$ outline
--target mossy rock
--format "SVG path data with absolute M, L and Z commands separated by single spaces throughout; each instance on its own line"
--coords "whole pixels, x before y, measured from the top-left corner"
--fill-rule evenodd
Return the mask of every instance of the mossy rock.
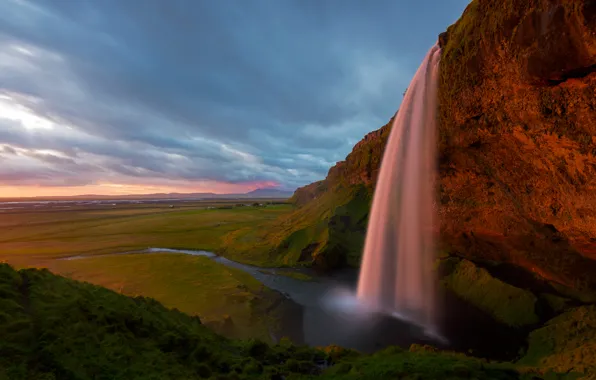
M 521 327 L 535 324 L 539 322 L 539 318 L 535 312 L 537 299 L 535 295 L 529 291 L 515 287 L 491 276 L 487 270 L 479 267 L 467 260 L 462 260 L 455 266 L 450 274 L 443 278 L 443 285 L 460 297 L 476 306 L 492 316 L 497 320 L 512 327 Z
M 540 294 L 540 299 L 544 300 L 551 310 L 551 311 L 557 314 L 562 312 L 569 307 L 572 301 L 570 299 L 548 293 Z
M 516 364 L 523 366 L 538 367 L 545 371 L 554 371 L 562 373 L 568 373 L 575 372 L 593 376 L 588 378 L 596 378 L 596 305 L 575 308 L 550 320 L 542 327 L 532 332 L 529 337 L 529 345 L 526 355 Z
M 550 284 L 558 293 L 562 295 L 581 302 L 584 303 L 596 303 L 596 294 L 594 291 L 578 289 L 574 289 L 557 283 L 551 282 Z

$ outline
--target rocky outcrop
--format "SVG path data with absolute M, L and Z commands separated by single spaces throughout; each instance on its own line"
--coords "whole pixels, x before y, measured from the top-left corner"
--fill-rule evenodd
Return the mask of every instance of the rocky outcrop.
M 377 180 L 378 175 L 383 152 L 389 135 L 392 119 L 388 124 L 377 130 L 369 133 L 360 141 L 356 144 L 351 152 L 344 161 L 337 162 L 329 171 L 327 177 L 323 180 L 298 188 L 291 199 L 296 205 L 301 206 L 318 197 L 326 191 L 332 191 L 339 186 L 343 186 L 364 185 L 367 189 L 372 190 Z
M 536 313 L 537 298 L 530 291 L 512 286 L 494 277 L 485 269 L 478 267 L 468 260 L 458 260 L 451 258 L 454 262 L 450 271 L 442 280 L 443 285 L 461 298 L 475 305 L 501 323 L 515 327 L 530 326 L 539 323 L 539 318 Z
M 325 180 L 321 180 L 302 187 L 298 188 L 290 199 L 289 201 L 298 206 L 301 206 L 315 199 L 327 190 L 327 184 Z
M 295 212 L 276 222 L 273 232 L 266 234 L 262 240 L 269 246 L 273 246 L 274 256 L 281 257 L 282 263 L 309 263 L 322 271 L 345 265 L 358 266 L 360 261 L 360 253 L 363 245 L 367 218 L 374 187 L 377 179 L 384 148 L 390 131 L 392 119 L 385 126 L 366 135 L 353 149 L 344 161 L 339 162 L 329 170 L 327 177 L 323 180 L 298 189 L 290 200 L 299 207 Z M 286 230 L 282 234 L 277 232 L 281 229 Z
M 523 1 L 519 0 L 493 1 L 472 1 L 459 21 L 440 37 L 442 48 L 440 99 L 440 118 L 441 230 L 446 249 L 468 258 L 511 262 L 550 280 L 575 288 L 596 289 L 596 257 L 592 248 L 596 239 L 596 76 L 596 1 Z
M 584 374 L 575 378 L 592 379 L 596 377 L 596 306 L 585 306 L 572 309 L 550 320 L 542 327 L 532 332 L 529 337 L 529 346 L 525 355 L 516 363 L 521 367 L 540 367 L 543 372 L 552 371 L 563 373 L 569 373 Z

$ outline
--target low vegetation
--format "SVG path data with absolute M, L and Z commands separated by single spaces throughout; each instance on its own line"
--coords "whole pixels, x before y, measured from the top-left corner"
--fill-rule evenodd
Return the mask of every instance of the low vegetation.
M 292 205 L 268 205 L 264 207 L 236 207 L 232 204 L 197 203 L 192 205 L 178 206 L 172 209 L 165 205 L 161 206 L 143 207 L 132 205 L 120 205 L 109 208 L 85 208 L 38 210 L 4 213 L 0 219 L 0 259 L 19 266 L 42 266 L 48 261 L 67 256 L 126 252 L 154 247 L 204 250 L 219 253 L 222 249 L 224 236 L 233 231 L 247 227 L 255 229 L 292 210 Z
M 224 243 L 224 255 L 236 260 L 262 266 L 275 266 L 314 265 L 322 269 L 329 269 L 348 264 L 355 266 L 359 265 L 370 201 L 370 192 L 363 187 L 341 187 L 332 192 L 325 192 L 318 198 L 270 222 L 265 228 L 256 229 L 249 226 L 227 234 Z
M 195 315 L 227 337 L 242 338 L 258 338 L 268 341 L 276 325 L 276 309 L 266 312 L 272 306 L 278 304 L 283 297 L 277 293 L 266 288 L 249 274 L 240 270 L 226 266 L 206 257 L 167 253 L 99 256 L 84 259 L 55 261 L 48 266 L 52 271 L 78 280 L 82 280 L 106 287 L 125 295 L 152 297 L 170 308 L 175 308 L 190 315 Z
M 193 317 L 174 309 L 168 309 L 153 299 L 144 297 L 128 297 L 104 288 L 54 275 L 47 270 L 27 269 L 17 271 L 5 264 L 0 265 L 0 379 L 203 379 L 310 379 L 316 377 L 331 379 L 469 379 L 498 379 L 539 378 L 532 368 L 519 373 L 513 365 L 491 363 L 460 355 L 438 352 L 434 349 L 414 346 L 409 351 L 396 348 L 390 348 L 372 355 L 365 355 L 335 347 L 318 349 L 296 346 L 285 340 L 274 346 L 255 340 L 236 341 L 221 337 L 205 327 L 198 317 Z
M 274 350 L 259 341 L 232 341 L 217 335 L 202 325 L 198 317 L 191 317 L 179 311 L 168 309 L 152 299 L 143 297 L 130 298 L 100 287 L 55 276 L 48 271 L 31 269 L 16 271 L 4 264 L 0 266 L 0 301 L 2 305 L 0 316 L 0 379 L 189 379 L 212 378 L 218 374 L 226 374 L 227 378 L 260 378 L 286 369 L 283 365 L 292 355 L 301 360 L 297 368 L 289 366 L 286 371 L 316 371 L 316 359 L 323 358 L 324 354 L 311 349 L 292 347 Z
M 211 202 L 177 203 L 173 209 L 166 205 L 147 205 L 121 204 L 114 206 L 91 206 L 62 209 L 41 208 L 24 211 L 2 213 L 0 219 L 0 260 L 19 267 L 45 267 L 56 273 L 106 287 L 125 295 L 152 297 L 168 307 L 176 308 L 191 315 L 200 316 L 205 323 L 229 337 L 242 338 L 259 338 L 268 342 L 277 325 L 276 318 L 283 296 L 265 288 L 247 273 L 217 263 L 207 258 L 170 253 L 145 255 L 120 253 L 142 250 L 150 247 L 206 250 L 220 253 L 224 236 L 231 231 L 249 226 L 256 228 L 290 211 L 292 206 L 281 204 L 272 205 L 263 200 L 264 207 L 254 207 L 235 203 Z M 87 256 L 85 259 L 65 260 L 68 256 Z

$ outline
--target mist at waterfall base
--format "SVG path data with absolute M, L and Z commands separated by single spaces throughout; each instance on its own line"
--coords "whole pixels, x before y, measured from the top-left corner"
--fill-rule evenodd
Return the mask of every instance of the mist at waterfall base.
M 383 157 L 368 224 L 363 256 L 356 293 L 347 289 L 336 289 L 325 296 L 321 302 L 329 313 L 333 313 L 352 335 L 362 335 L 388 318 L 396 318 L 404 322 L 404 344 L 422 339 L 444 344 L 446 340 L 441 337 L 438 326 L 437 312 L 436 282 L 432 267 L 436 253 L 433 225 L 436 220 L 436 206 L 434 184 L 437 171 L 435 135 L 436 131 L 438 72 L 441 50 L 437 44 L 430 49 L 410 84 L 399 111 L 394 119 L 388 142 Z

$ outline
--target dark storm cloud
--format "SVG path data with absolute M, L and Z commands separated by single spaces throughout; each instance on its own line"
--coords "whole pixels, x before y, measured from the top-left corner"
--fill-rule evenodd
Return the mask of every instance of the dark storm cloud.
M 364 134 L 383 125 L 395 111 L 410 80 L 426 51 L 436 40 L 436 36 L 458 17 L 468 1 L 382 1 L 368 2 L 337 0 L 266 1 L 163 1 L 159 0 L 45 1 L 8 0 L 0 5 L 0 89 L 5 95 L 5 104 L 22 104 L 28 111 L 54 124 L 53 128 L 29 130 L 18 117 L 0 121 L 0 144 L 31 150 L 28 156 L 61 172 L 76 174 L 84 162 L 94 167 L 88 181 L 113 173 L 125 177 L 223 180 L 232 182 L 272 180 L 291 188 L 323 177 L 332 163 L 343 158 Z M 60 153 L 34 153 L 45 149 Z

